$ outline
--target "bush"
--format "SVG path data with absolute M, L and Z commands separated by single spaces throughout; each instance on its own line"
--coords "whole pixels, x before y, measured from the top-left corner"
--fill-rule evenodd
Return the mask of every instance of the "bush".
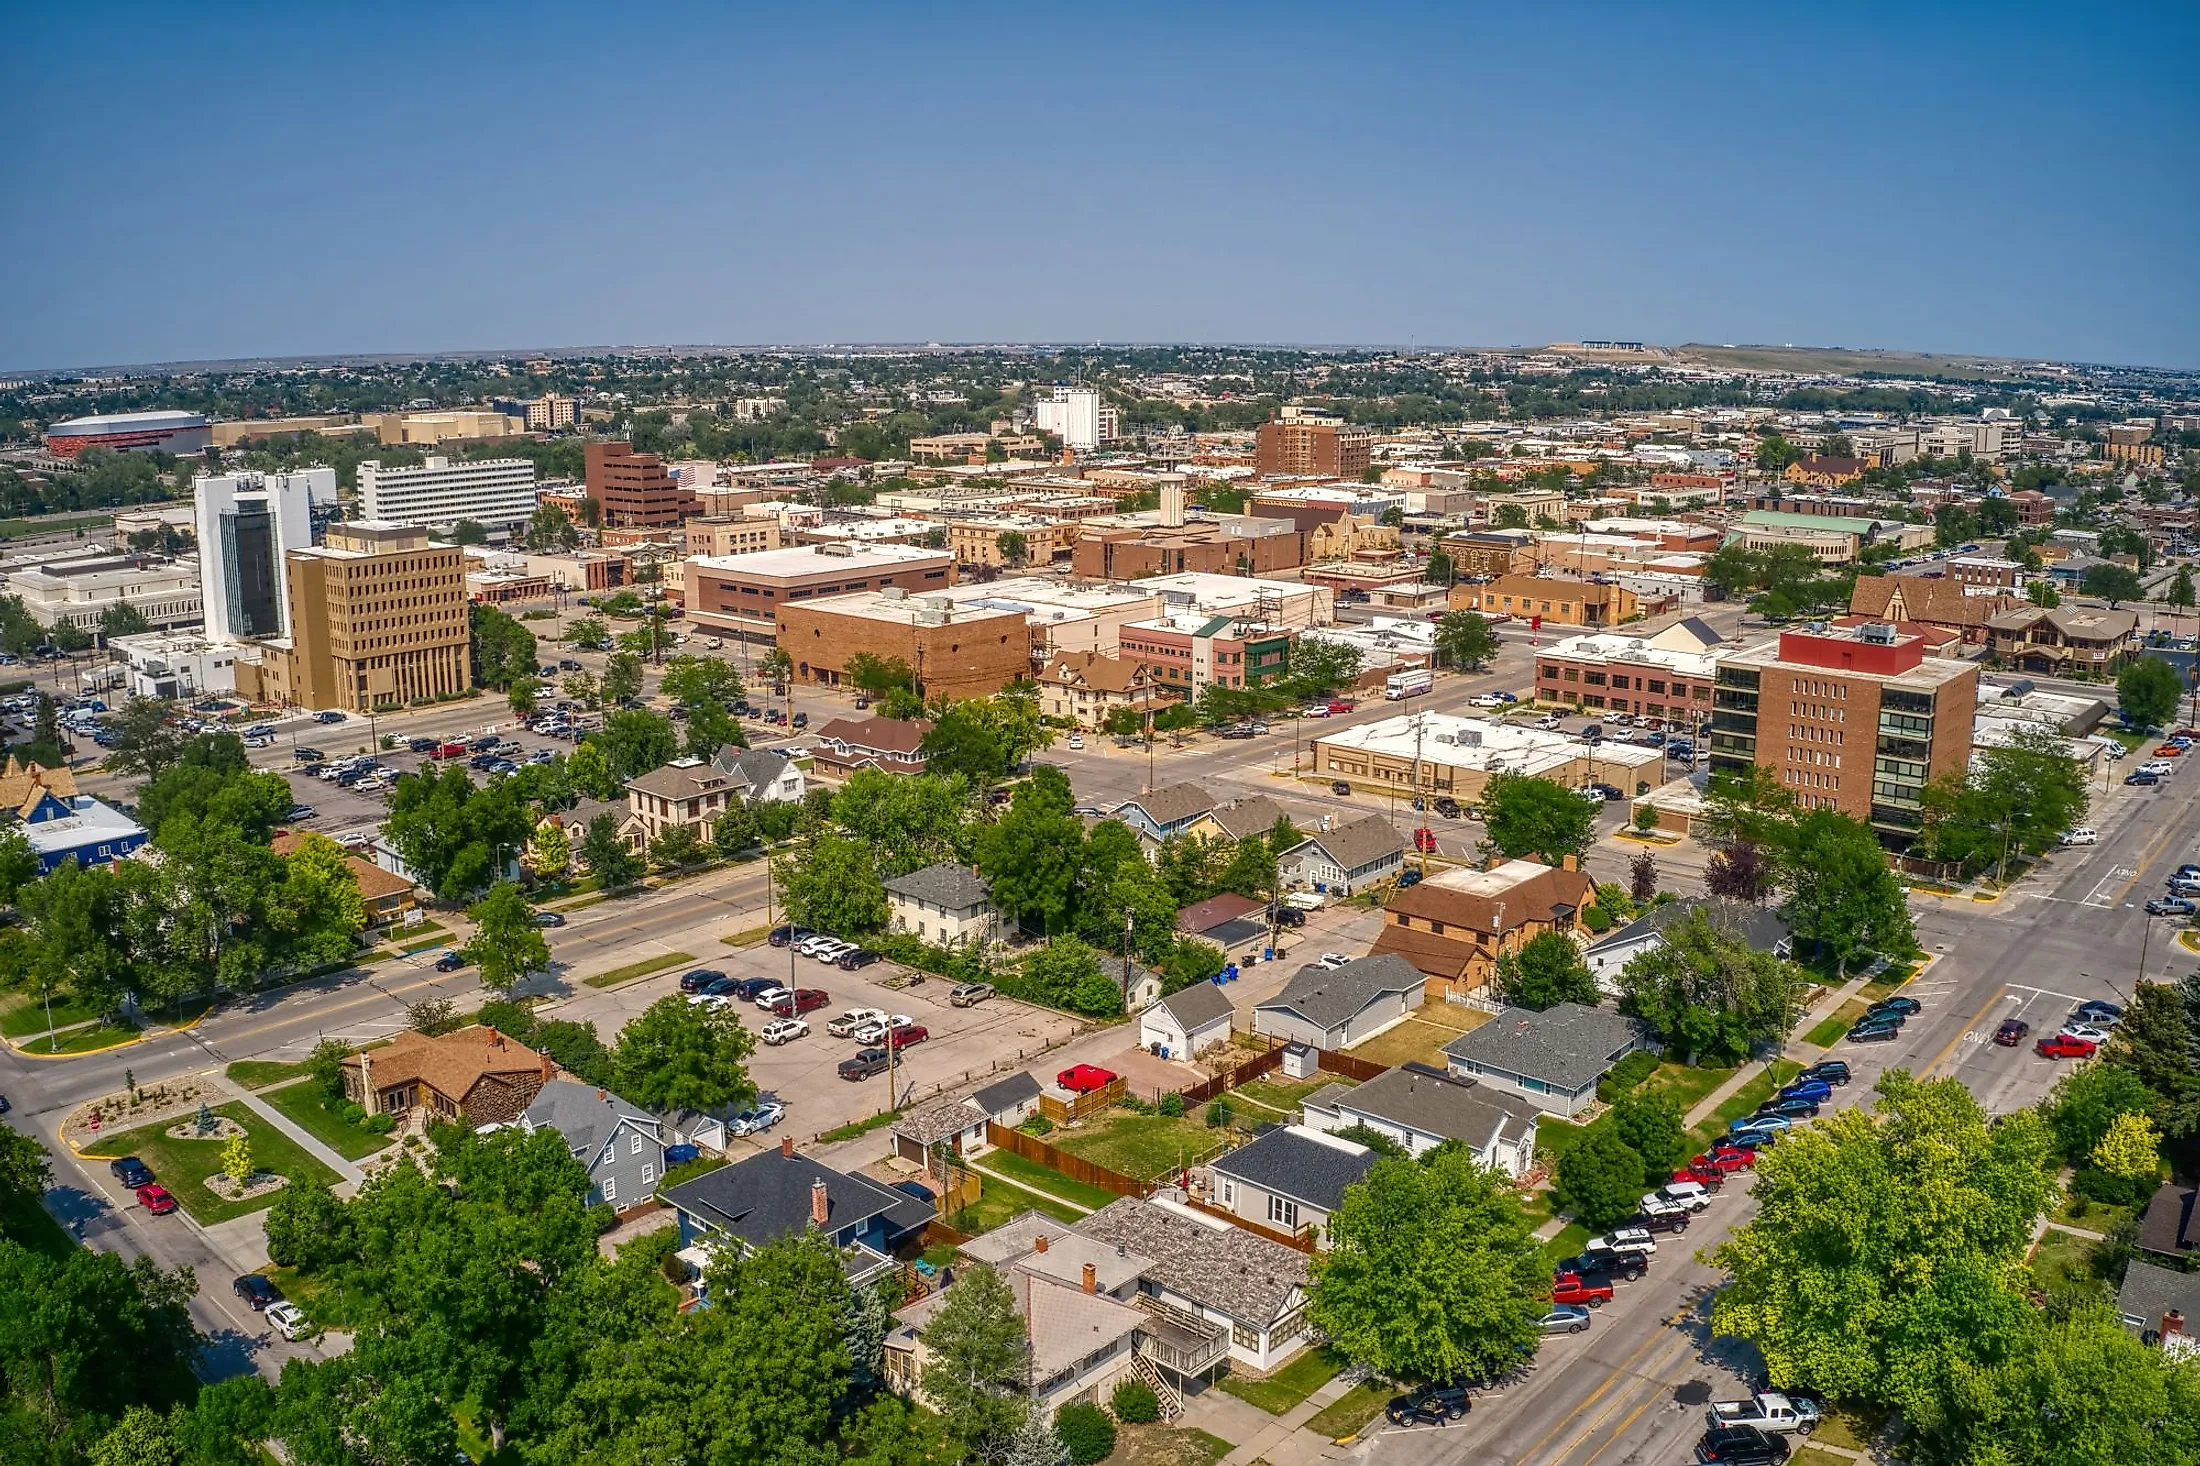
M 345 1122 L 355 1125 L 360 1125 L 368 1118 L 365 1110 L 362 1105 L 354 1102 L 345 1104 L 340 1112 L 341 1117 Z
M 1162 1097 L 1157 1106 L 1157 1112 L 1164 1117 L 1171 1118 L 1183 1117 L 1186 1108 L 1184 1099 L 1181 1093 L 1171 1093 Z
M 1205 1113 L 1205 1123 L 1210 1128 L 1221 1128 L 1227 1126 L 1234 1115 L 1232 1107 L 1223 1100 L 1217 1099 L 1210 1103 Z
M 1581 911 L 1581 919 L 1583 926 L 1593 934 L 1601 934 L 1609 931 L 1613 923 L 1612 918 L 1600 906 L 1592 905 Z
M 397 1121 L 396 1115 L 385 1112 L 364 1118 L 360 1123 L 360 1128 L 369 1133 L 377 1135 L 386 1135 L 392 1133 L 396 1127 Z
M 2154 1177 L 2121 1177 L 2091 1166 L 2077 1171 L 2070 1188 L 2077 1195 L 2109 1206 L 2136 1206 L 2150 1198 L 2155 1190 L 2157 1182 Z
M 1633 820 L 1634 827 L 1639 831 L 1646 832 L 1656 829 L 1658 822 L 1658 812 L 1654 807 L 1645 805 L 1636 810 Z
M 1041 1114 L 1034 1114 L 1021 1123 L 1017 1128 L 1023 1132 L 1038 1137 L 1042 1137 L 1052 1132 L 1055 1127 L 1053 1122 L 1047 1117 Z
M 1074 1403 L 1063 1407 L 1056 1413 L 1054 1424 L 1056 1434 L 1074 1466 L 1092 1466 L 1113 1453 L 1116 1440 L 1116 1425 L 1095 1405 Z
M 1140 1380 L 1127 1378 L 1118 1384 L 1111 1397 L 1111 1405 L 1114 1413 L 1121 1422 L 1133 1424 L 1146 1424 L 1158 1421 L 1160 1414 L 1158 1398 L 1152 1388 Z
M 1599 1101 L 1609 1104 L 1638 1086 L 1658 1068 L 1660 1060 L 1657 1054 L 1644 1050 L 1636 1050 L 1623 1057 L 1597 1085 L 1596 1096 Z

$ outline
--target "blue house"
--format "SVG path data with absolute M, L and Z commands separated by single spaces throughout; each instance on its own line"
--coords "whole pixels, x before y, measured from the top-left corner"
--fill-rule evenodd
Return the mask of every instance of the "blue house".
M 1169 836 L 1184 833 L 1215 809 L 1216 801 L 1195 783 L 1179 783 L 1150 791 L 1127 800 L 1110 811 L 1111 816 L 1130 826 L 1147 843 L 1157 845 Z
M 843 1251 L 851 1284 L 862 1284 L 889 1267 L 893 1250 L 935 1217 L 931 1204 L 859 1175 L 844 1174 L 796 1152 L 791 1137 L 777 1147 L 658 1192 L 659 1200 L 678 1213 L 682 1256 L 700 1276 L 712 1249 L 731 1245 L 745 1252 L 814 1227 Z
M 148 841 L 148 832 L 134 820 L 89 795 L 64 795 L 36 785 L 13 812 L 12 822 L 38 857 L 41 876 L 50 872 L 73 857 L 81 867 L 103 864 L 125 857 Z

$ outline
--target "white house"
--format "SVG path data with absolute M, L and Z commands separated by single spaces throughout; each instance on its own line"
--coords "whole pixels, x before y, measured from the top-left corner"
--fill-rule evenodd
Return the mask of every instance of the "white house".
M 1140 1013 L 1140 1046 L 1163 1045 L 1171 1058 L 1189 1058 L 1214 1045 L 1230 1041 L 1235 1010 L 1220 986 L 1212 982 L 1198 982 L 1160 1000 Z
M 1450 1140 L 1466 1144 L 1482 1164 L 1516 1180 L 1532 1169 L 1536 1132 L 1535 1107 L 1523 1101 L 1411 1061 L 1359 1085 L 1332 1083 L 1302 1100 L 1302 1119 L 1308 1127 L 1332 1133 L 1362 1125 L 1393 1138 L 1416 1157 Z
M 951 949 L 997 940 L 1000 935 L 1000 912 L 990 899 L 990 883 L 970 868 L 954 863 L 940 863 L 885 881 L 890 927 L 937 947 Z
M 1282 879 L 1287 883 L 1348 895 L 1396 875 L 1403 869 L 1405 842 L 1388 820 L 1378 815 L 1370 815 L 1330 830 L 1312 834 L 1284 853 L 1280 863 Z
M 1312 964 L 1300 970 L 1276 997 L 1255 1006 L 1255 1032 L 1328 1050 L 1341 1050 L 1372 1037 L 1407 1019 L 1423 1004 L 1427 977 L 1401 956 L 1386 954 L 1361 958 L 1332 969 Z

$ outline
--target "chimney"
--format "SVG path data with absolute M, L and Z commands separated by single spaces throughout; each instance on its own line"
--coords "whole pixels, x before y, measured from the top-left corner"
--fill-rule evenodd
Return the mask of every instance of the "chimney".
M 2183 1334 L 2185 1330 L 2185 1318 L 2181 1311 L 2171 1308 L 2163 1314 L 2160 1321 L 2160 1341 L 2165 1348 L 2172 1337 Z
M 1560 867 L 1563 871 L 1572 872 L 1578 870 L 1578 860 L 1575 855 L 1569 853 L 1561 857 Z
M 503 1036 L 494 1026 L 486 1027 L 486 1033 L 492 1047 L 500 1049 L 504 1046 Z
M 1035 1252 L 1043 1254 L 1048 1250 L 1049 1240 L 1046 1234 L 1041 1233 L 1036 1236 L 1034 1244 Z
M 1096 1267 L 1093 1263 L 1087 1262 L 1082 1266 L 1082 1291 L 1089 1296 L 1097 1293 L 1097 1272 Z
M 795 1152 L 794 1142 L 791 1135 L 783 1135 L 780 1141 L 779 1150 L 783 1159 L 793 1159 Z
M 551 1055 L 546 1052 L 541 1054 L 539 1064 L 541 1076 L 545 1082 L 554 1077 L 556 1067 L 555 1062 Z
M 813 1180 L 810 1197 L 810 1210 L 812 1223 L 822 1229 L 827 1225 L 829 1218 L 829 1198 L 827 1186 L 823 1178 Z

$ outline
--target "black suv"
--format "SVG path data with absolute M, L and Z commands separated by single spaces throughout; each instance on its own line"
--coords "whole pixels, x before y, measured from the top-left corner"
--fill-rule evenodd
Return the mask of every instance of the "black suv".
M 815 934 L 812 928 L 798 924 L 775 926 L 768 935 L 768 943 L 774 947 L 784 947 L 793 942 L 797 942 Z
M 1850 1081 L 1851 1075 L 1849 1067 L 1844 1061 L 1828 1060 L 1812 1065 L 1797 1076 L 1798 1080 L 1819 1079 L 1837 1087 L 1846 1086 Z
M 1271 908 L 1271 916 L 1278 926 L 1290 928 L 1303 928 L 1306 923 L 1306 913 L 1295 907 L 1280 904 Z
M 1616 1250 L 1587 1253 L 1566 1259 L 1554 1268 L 1554 1274 L 1576 1273 L 1586 1282 L 1607 1281 L 1613 1279 L 1629 1282 L 1637 1281 L 1649 1270 L 1650 1255 L 1632 1250 Z
M 1790 1453 L 1790 1444 L 1784 1436 L 1768 1433 L 1754 1426 L 1739 1425 L 1706 1430 L 1695 1449 L 1698 1463 L 1735 1463 L 1739 1466 L 1775 1466 L 1786 1461 Z
M 727 974 L 719 970 L 705 969 L 695 969 L 683 974 L 680 980 L 679 989 L 682 993 L 691 994 L 700 992 L 713 983 L 726 978 Z
M 1394 1425 L 1407 1426 L 1423 1424 L 1441 1425 L 1446 1422 L 1463 1418 L 1472 1408 L 1468 1390 L 1464 1384 L 1453 1383 L 1426 1386 L 1410 1395 L 1396 1397 L 1386 1409 L 1386 1416 Z
M 154 1175 L 141 1159 L 132 1156 L 115 1159 L 110 1166 L 111 1173 L 126 1187 L 132 1189 L 153 1183 Z
M 1648 1214 L 1638 1214 L 1621 1223 L 1621 1228 L 1634 1228 L 1653 1233 L 1682 1233 L 1686 1231 L 1691 1219 L 1687 1211 L 1679 1210 L 1654 1215 Z
M 882 954 L 875 950 L 866 948 L 859 948 L 842 955 L 835 964 L 844 971 L 856 971 L 881 960 Z
M 1462 812 L 1461 807 L 1455 799 L 1449 796 L 1441 796 L 1434 801 L 1434 810 L 1441 817 L 1452 819 L 1460 818 Z

